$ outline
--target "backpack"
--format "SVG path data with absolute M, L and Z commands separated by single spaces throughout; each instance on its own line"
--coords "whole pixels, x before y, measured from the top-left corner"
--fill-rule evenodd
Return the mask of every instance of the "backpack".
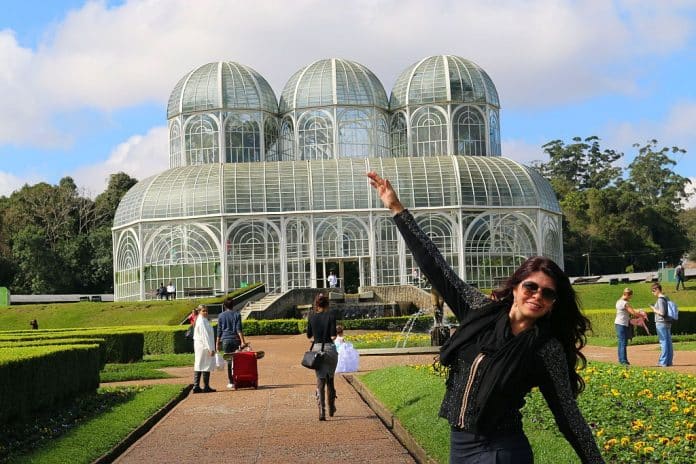
M 667 302 L 667 317 L 673 321 L 679 320 L 678 319 L 678 306 L 672 300 L 668 299 Z

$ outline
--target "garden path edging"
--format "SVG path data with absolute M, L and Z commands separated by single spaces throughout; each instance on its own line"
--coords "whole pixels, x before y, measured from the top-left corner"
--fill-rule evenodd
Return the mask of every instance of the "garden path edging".
M 383 405 L 379 401 L 365 386 L 360 380 L 349 374 L 344 374 L 343 376 L 347 383 L 353 387 L 358 394 L 368 406 L 379 418 L 386 427 L 419 464 L 437 464 L 437 462 L 428 456 L 426 452 L 400 423 L 396 417 Z
M 168 413 L 180 402 L 188 396 L 193 386 L 192 384 L 187 384 L 178 395 L 157 411 L 142 424 L 134 430 L 105 454 L 91 463 L 94 464 L 107 464 L 112 462 L 122 454 L 151 429 Z

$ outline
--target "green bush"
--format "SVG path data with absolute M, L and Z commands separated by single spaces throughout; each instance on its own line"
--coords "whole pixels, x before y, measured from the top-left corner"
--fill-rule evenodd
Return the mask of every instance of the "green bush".
M 0 422 L 5 422 L 17 417 L 24 417 L 34 411 L 46 409 L 68 398 L 81 394 L 96 391 L 99 385 L 100 354 L 98 345 L 70 345 L 6 348 L 0 348 Z
M 616 310 L 591 310 L 584 313 L 590 319 L 592 326 L 592 335 L 602 337 L 612 337 L 616 335 L 614 322 L 616 314 Z M 672 334 L 691 334 L 696 333 L 696 311 L 690 309 L 686 310 L 680 309 L 679 315 L 679 319 L 672 324 Z M 648 313 L 648 321 L 647 325 L 654 334 L 654 313 Z

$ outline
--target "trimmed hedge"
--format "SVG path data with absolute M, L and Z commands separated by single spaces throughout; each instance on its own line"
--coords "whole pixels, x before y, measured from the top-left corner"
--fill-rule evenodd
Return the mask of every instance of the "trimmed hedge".
M 590 320 L 592 324 L 592 333 L 589 335 L 605 337 L 611 337 L 616 336 L 615 326 L 614 322 L 616 315 L 616 310 L 593 310 L 584 312 Z M 696 311 L 690 309 L 684 310 L 680 309 L 679 314 L 679 319 L 672 324 L 672 334 L 692 334 L 696 333 Z M 649 312 L 647 325 L 653 334 L 655 327 L 654 319 L 654 314 Z
M 94 393 L 99 385 L 100 355 L 98 344 L 90 345 L 71 345 L 7 348 L 0 348 L 0 422 L 6 422 L 18 417 L 25 417 L 35 411 L 44 410 L 66 399 L 85 393 Z

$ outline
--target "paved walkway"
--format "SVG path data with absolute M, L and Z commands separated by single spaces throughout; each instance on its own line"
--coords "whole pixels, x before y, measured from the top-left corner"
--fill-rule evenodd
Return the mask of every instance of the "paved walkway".
M 191 395 L 179 404 L 142 438 L 124 453 L 116 462 L 121 463 L 164 462 L 312 463 L 414 463 L 413 459 L 341 375 L 336 376 L 338 414 L 324 422 L 317 421 L 317 408 L 314 396 L 314 374 L 298 364 L 309 343 L 304 335 L 248 337 L 255 349 L 266 351 L 265 359 L 259 360 L 259 389 L 225 390 L 226 372 L 213 372 L 211 381 L 218 393 Z M 396 364 L 419 364 L 432 362 L 433 354 L 396 356 L 362 356 L 360 362 L 361 372 Z M 653 346 L 630 346 L 628 356 L 633 365 L 655 366 L 659 351 Z M 676 352 L 674 371 L 696 373 L 696 352 Z M 615 348 L 587 347 L 586 354 L 590 360 L 615 361 Z M 181 378 L 150 381 L 146 383 L 190 383 L 191 368 L 174 368 L 167 370 Z M 124 382 L 128 384 L 143 382 Z

